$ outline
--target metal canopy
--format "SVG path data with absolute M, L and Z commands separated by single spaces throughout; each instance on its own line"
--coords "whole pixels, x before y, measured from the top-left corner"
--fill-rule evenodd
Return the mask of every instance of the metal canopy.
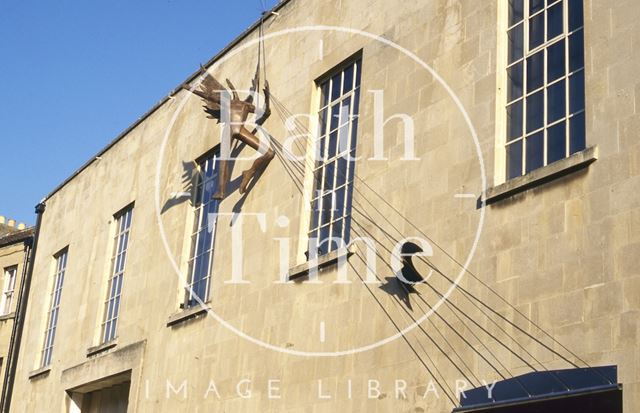
M 452 413 L 553 413 L 557 412 L 604 413 L 615 413 L 622 412 L 622 386 L 617 383 L 617 366 L 606 366 L 605 367 L 583 368 L 535 372 L 516 377 L 496 383 L 490 394 L 486 387 L 477 388 L 467 391 L 460 395 L 460 407 L 454 409 Z

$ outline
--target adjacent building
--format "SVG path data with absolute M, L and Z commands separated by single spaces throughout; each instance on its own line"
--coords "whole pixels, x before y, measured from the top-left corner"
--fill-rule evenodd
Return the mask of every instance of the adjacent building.
M 2 388 L 7 390 L 7 378 L 12 365 L 11 356 L 16 351 L 15 328 L 15 321 L 19 313 L 24 281 L 31 255 L 34 233 L 34 228 L 28 228 L 22 223 L 17 224 L 15 220 L 0 216 L 0 269 L 2 273 L 2 295 L 0 299 L 0 376 L 2 380 Z M 3 401 L 6 390 L 3 390 Z
M 204 113 L 201 98 L 184 89 L 198 89 L 204 73 L 195 73 L 45 198 L 10 408 L 10 412 L 206 412 L 448 412 L 468 405 L 460 391 L 507 379 L 527 395 L 536 394 L 522 374 L 547 374 L 551 394 L 567 396 L 578 390 L 560 369 L 578 371 L 590 383 L 589 396 L 616 411 L 634 412 L 640 409 L 640 196 L 640 145 L 637 139 L 640 55 L 640 2 L 628 0 L 417 0 L 285 0 L 204 66 L 227 89 L 229 78 L 245 99 L 258 65 L 260 90 L 269 79 L 271 115 L 257 132 L 277 155 L 242 195 L 237 189 L 256 152 L 233 141 L 231 152 L 244 158 L 234 161 L 226 198 L 217 199 L 225 128 Z M 21 275 L 22 246 L 15 245 L 17 264 Z M 264 94 L 250 103 L 264 108 Z

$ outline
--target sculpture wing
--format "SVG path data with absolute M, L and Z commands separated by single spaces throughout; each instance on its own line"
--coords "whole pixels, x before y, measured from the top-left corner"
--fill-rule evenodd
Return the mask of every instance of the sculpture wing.
M 220 121 L 220 110 L 221 94 L 226 92 L 229 97 L 229 92 L 226 87 L 222 84 L 203 67 L 201 67 L 202 71 L 204 74 L 204 78 L 197 88 L 192 89 L 187 85 L 182 86 L 203 99 L 204 105 L 204 110 L 211 116 L 209 117 Z
M 205 72 L 205 76 L 199 87 L 200 95 L 205 101 L 208 106 L 211 104 L 217 105 L 215 109 L 220 109 L 221 93 L 229 93 L 226 87 L 221 84 L 216 78 L 207 72 Z

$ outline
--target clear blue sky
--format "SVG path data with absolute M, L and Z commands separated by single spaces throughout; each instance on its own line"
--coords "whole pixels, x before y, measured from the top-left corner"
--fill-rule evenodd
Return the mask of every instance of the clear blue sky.
M 0 214 L 31 224 L 35 223 L 34 205 L 193 72 L 251 24 L 259 18 L 262 8 L 262 0 L 111 0 L 107 1 L 65 0 L 43 1 L 0 0 Z M 264 0 L 267 7 L 273 6 L 278 0 Z

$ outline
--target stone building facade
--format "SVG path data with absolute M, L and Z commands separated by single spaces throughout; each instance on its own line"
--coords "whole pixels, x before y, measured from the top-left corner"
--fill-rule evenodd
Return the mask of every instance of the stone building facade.
M 283 0 L 264 20 L 264 65 L 272 94 L 271 116 L 263 126 L 284 148 L 243 196 L 236 189 L 251 158 L 235 162 L 227 198 L 213 201 L 221 128 L 203 112 L 200 99 L 179 87 L 46 198 L 10 412 L 158 411 L 297 412 L 362 411 L 450 412 L 457 404 L 461 381 L 473 386 L 538 370 L 614 365 L 623 388 L 624 412 L 634 412 L 640 407 L 640 270 L 640 146 L 637 139 L 639 86 L 640 3 L 631 0 L 495 1 L 454 0 L 385 1 L 377 0 Z M 258 25 L 253 26 L 206 65 L 208 72 L 248 90 L 256 69 Z M 427 279 L 412 292 L 397 288 L 398 263 L 391 258 L 403 238 L 419 244 L 414 268 Z M 328 130 L 319 146 L 329 154 L 331 143 L 357 156 L 356 162 L 313 159 L 316 136 Z M 352 243 L 321 249 L 317 260 L 309 240 L 330 230 Z M 309 260 L 322 263 L 320 272 L 306 274 Z M 252 157 L 251 148 L 233 148 L 235 153 Z M 369 256 L 369 245 L 357 238 L 370 238 L 377 248 Z M 200 77 L 196 72 L 184 84 L 195 87 Z M 308 130 L 315 132 L 294 141 L 289 138 Z M 282 158 L 292 151 L 301 161 Z

